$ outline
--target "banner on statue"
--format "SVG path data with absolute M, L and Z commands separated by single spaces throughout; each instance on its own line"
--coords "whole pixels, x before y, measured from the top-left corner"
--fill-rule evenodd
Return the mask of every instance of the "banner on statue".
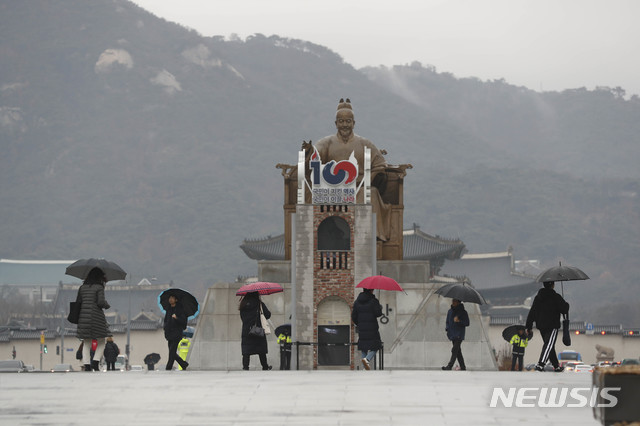
M 314 151 L 309 162 L 309 166 L 311 171 L 311 182 L 312 204 L 355 204 L 357 190 L 356 183 L 356 179 L 358 175 L 358 164 L 353 153 L 350 156 L 349 160 L 344 160 L 337 162 L 333 160 L 326 164 L 322 164 L 321 159 L 317 151 L 314 146 Z

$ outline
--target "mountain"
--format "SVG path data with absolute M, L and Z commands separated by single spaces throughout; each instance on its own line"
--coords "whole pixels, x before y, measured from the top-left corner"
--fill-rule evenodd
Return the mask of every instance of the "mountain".
M 119 263 L 136 279 L 152 275 L 198 292 L 216 282 L 256 273 L 257 267 L 238 247 L 243 239 L 283 233 L 283 181 L 276 163 L 295 163 L 302 140 L 316 140 L 334 132 L 334 110 L 340 97 L 350 97 L 356 116 L 356 131 L 387 151 L 390 164 L 413 163 L 405 182 L 405 224 L 417 223 L 428 233 L 462 238 L 471 252 L 503 251 L 511 244 L 517 258 L 539 259 L 547 267 L 560 260 L 585 270 L 593 279 L 566 289 L 586 315 L 614 300 L 624 303 L 636 302 L 640 232 L 639 207 L 640 101 L 636 96 L 626 100 L 622 88 L 538 93 L 500 81 L 464 80 L 417 63 L 399 67 L 355 69 L 331 50 L 310 42 L 257 34 L 244 40 L 207 36 L 158 18 L 126 0 L 32 0 L 28 2 L 0 2 L 0 239 L 0 258 L 35 259 L 109 258 Z

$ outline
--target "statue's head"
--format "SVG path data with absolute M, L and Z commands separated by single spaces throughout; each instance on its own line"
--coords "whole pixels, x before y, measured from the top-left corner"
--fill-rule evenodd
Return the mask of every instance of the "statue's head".
M 336 115 L 336 122 L 335 120 L 336 127 L 340 136 L 345 140 L 349 139 L 353 133 L 353 130 L 355 126 L 355 120 L 353 111 L 351 105 L 350 101 L 347 97 L 346 102 L 344 99 L 340 99 L 337 110 Z

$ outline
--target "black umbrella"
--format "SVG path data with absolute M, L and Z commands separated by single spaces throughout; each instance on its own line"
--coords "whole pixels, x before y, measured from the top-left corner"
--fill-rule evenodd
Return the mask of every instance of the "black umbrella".
M 544 271 L 537 276 L 536 280 L 537 282 L 562 281 L 585 280 L 589 279 L 586 273 L 579 269 L 575 267 L 563 265 L 559 261 L 559 265 L 550 268 Z
M 96 267 L 101 269 L 105 274 L 107 281 L 120 280 L 124 280 L 126 276 L 126 272 L 121 267 L 115 263 L 101 258 L 89 258 L 87 259 L 81 259 L 68 266 L 66 269 L 65 274 L 79 278 L 83 281 L 92 269 Z
M 196 298 L 192 294 L 185 290 L 178 288 L 171 288 L 164 291 L 158 295 L 158 304 L 164 314 L 169 306 L 169 297 L 173 295 L 177 298 L 178 302 L 182 307 L 189 320 L 196 318 L 199 313 L 199 304 Z
M 575 267 L 563 265 L 559 261 L 559 265 L 548 269 L 539 274 L 536 278 L 536 282 L 547 282 L 554 281 L 552 282 L 560 281 L 562 294 L 563 294 L 563 282 L 566 281 L 585 280 L 590 279 L 583 271 Z
M 147 364 L 154 364 L 158 363 L 161 358 L 161 356 L 157 353 L 151 353 L 147 355 L 146 355 L 144 359 L 144 363 Z
M 275 328 L 274 332 L 276 336 L 280 336 L 278 335 L 283 334 L 286 336 L 291 336 L 291 324 L 283 324 Z
M 460 300 L 462 302 L 467 302 L 479 304 L 483 304 L 487 303 L 483 296 L 476 290 L 472 286 L 465 283 L 451 283 L 443 286 L 434 292 L 442 296 Z
M 510 342 L 512 337 L 516 334 L 518 334 L 519 330 L 525 330 L 526 332 L 526 327 L 523 325 L 519 325 L 515 324 L 517 325 L 511 325 L 506 327 L 502 332 L 502 337 L 508 342 Z M 533 336 L 533 330 L 530 335 L 522 335 L 525 336 L 530 340 Z

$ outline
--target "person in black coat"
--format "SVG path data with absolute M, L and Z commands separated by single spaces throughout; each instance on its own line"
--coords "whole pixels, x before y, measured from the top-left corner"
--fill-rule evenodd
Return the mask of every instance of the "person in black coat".
M 115 371 L 115 363 L 120 352 L 119 348 L 114 341 L 112 337 L 108 337 L 106 342 L 104 351 L 103 355 L 105 359 L 107 366 L 107 371 Z
M 535 367 L 537 371 L 543 371 L 547 362 L 551 361 L 555 371 L 560 372 L 565 369 L 559 365 L 555 349 L 555 344 L 560 326 L 560 318 L 562 314 L 567 315 L 569 310 L 569 304 L 554 289 L 555 283 L 552 281 L 542 283 L 544 287 L 540 289 L 535 297 L 527 318 L 526 325 L 526 329 L 530 335 L 534 321 L 542 337 L 543 341 L 543 345 L 540 357 L 538 363 Z
M 260 319 L 260 307 L 266 319 L 271 318 L 271 313 L 267 307 L 260 299 L 258 292 L 251 292 L 242 297 L 239 307 L 240 314 L 242 322 L 241 343 L 242 359 L 243 370 L 249 370 L 250 356 L 256 354 L 258 355 L 263 370 L 271 370 L 272 366 L 268 365 L 267 358 L 268 350 L 266 336 L 261 337 L 250 335 L 249 332 L 252 326 L 257 325 L 261 326 Z
M 370 370 L 370 364 L 377 351 L 382 347 L 381 337 L 379 331 L 378 317 L 382 316 L 382 307 L 378 300 L 376 299 L 372 289 L 363 289 L 362 293 L 359 294 L 354 303 L 351 318 L 353 323 L 357 326 L 358 338 L 358 348 L 361 352 L 362 356 L 361 362 L 366 370 Z
M 168 360 L 166 366 L 166 370 L 172 370 L 174 361 L 178 363 L 181 366 L 182 370 L 186 370 L 189 364 L 178 355 L 177 351 L 179 343 L 182 338 L 183 331 L 187 325 L 187 317 L 178 301 L 177 297 L 174 295 L 170 295 L 168 301 L 170 306 L 167 308 L 164 320 L 164 331 L 165 337 L 168 342 L 168 347 L 169 351 Z
M 101 347 L 104 343 L 104 339 L 111 335 L 107 321 L 103 310 L 111 308 L 109 304 L 106 300 L 104 290 L 106 282 L 106 276 L 100 268 L 94 267 L 88 274 L 82 285 L 79 287 L 76 302 L 81 303 L 80 313 L 77 326 L 77 337 L 83 341 L 83 362 L 85 371 L 99 371 L 99 360 L 93 360 L 95 353 L 102 353 Z M 94 339 L 98 342 L 94 352 L 91 354 L 92 342 Z
M 442 367 L 443 370 L 452 370 L 454 364 L 457 358 L 459 364 L 460 370 L 467 370 L 461 349 L 461 344 L 465 337 L 465 330 L 470 324 L 469 318 L 462 302 L 457 299 L 453 299 L 451 307 L 448 311 L 446 319 L 446 331 L 448 339 L 452 342 L 451 356 L 447 365 Z

